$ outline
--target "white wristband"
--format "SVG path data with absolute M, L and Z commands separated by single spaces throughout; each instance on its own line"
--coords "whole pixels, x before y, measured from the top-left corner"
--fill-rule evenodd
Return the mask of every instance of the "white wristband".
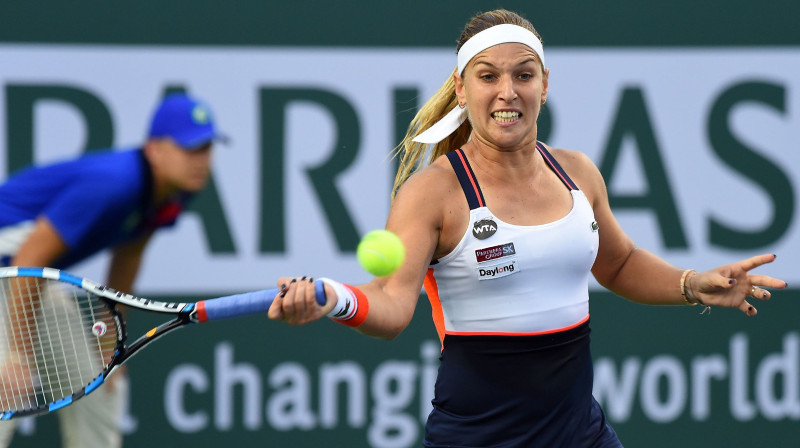
M 327 278 L 319 278 L 322 282 L 332 287 L 336 293 L 337 302 L 333 309 L 326 315 L 331 318 L 338 320 L 348 320 L 355 316 L 358 306 L 358 300 L 353 292 L 343 284 L 334 280 Z

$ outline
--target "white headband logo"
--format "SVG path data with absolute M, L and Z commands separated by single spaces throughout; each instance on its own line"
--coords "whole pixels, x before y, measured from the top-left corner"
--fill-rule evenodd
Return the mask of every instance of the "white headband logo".
M 457 56 L 458 66 L 458 72 L 462 75 L 466 66 L 472 58 L 486 49 L 502 43 L 521 43 L 531 48 L 538 56 L 545 67 L 545 61 L 543 47 L 540 40 L 529 30 L 519 26 L 510 24 L 501 24 L 489 28 L 478 33 L 467 41 L 460 49 Z M 437 143 L 453 133 L 467 117 L 467 111 L 457 106 L 444 117 L 424 132 L 412 140 L 416 142 L 430 144 Z

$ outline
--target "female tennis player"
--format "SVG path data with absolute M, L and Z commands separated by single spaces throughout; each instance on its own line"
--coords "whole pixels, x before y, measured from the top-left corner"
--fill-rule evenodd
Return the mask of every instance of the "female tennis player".
M 634 244 L 613 217 L 602 175 L 585 153 L 553 148 L 537 139 L 537 118 L 548 97 L 549 75 L 541 39 L 530 22 L 513 12 L 498 10 L 477 15 L 466 25 L 457 44 L 457 68 L 439 91 L 419 110 L 402 144 L 402 161 L 386 228 L 396 233 L 406 245 L 406 262 L 393 274 L 356 287 L 325 279 L 337 292 L 324 308 L 315 304 L 313 284 L 284 276 L 278 280 L 284 291 L 269 310 L 270 318 L 301 325 L 349 305 L 350 314 L 333 318 L 373 337 L 394 338 L 410 323 L 423 284 L 433 308 L 433 318 L 443 346 L 432 411 L 426 424 L 425 447 L 618 447 L 622 445 L 592 395 L 593 372 L 589 340 L 589 281 L 592 274 L 602 286 L 631 301 L 654 305 L 696 305 L 734 307 L 753 317 L 757 311 L 746 298 L 769 299 L 769 288 L 784 289 L 786 282 L 749 271 L 774 260 L 776 255 L 761 255 L 699 273 L 672 265 Z M 428 153 L 431 161 L 420 164 Z

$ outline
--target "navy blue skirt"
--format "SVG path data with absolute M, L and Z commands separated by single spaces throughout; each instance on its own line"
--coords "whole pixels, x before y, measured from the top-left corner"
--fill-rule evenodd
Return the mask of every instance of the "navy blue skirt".
M 590 348 L 589 321 L 579 326 L 562 332 L 532 336 L 445 336 L 432 411 L 427 422 L 424 446 L 429 447 L 523 447 L 616 448 L 622 446 L 599 405 L 592 396 L 593 369 Z

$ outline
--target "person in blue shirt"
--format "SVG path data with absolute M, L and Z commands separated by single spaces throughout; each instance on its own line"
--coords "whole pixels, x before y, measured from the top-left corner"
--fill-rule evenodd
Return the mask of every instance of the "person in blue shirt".
M 174 225 L 189 199 L 204 187 L 209 177 L 213 142 L 226 139 L 216 129 L 209 106 L 185 94 L 172 94 L 164 98 L 153 114 L 148 136 L 142 147 L 88 153 L 75 159 L 42 166 L 34 166 L 18 171 L 0 185 L 0 266 L 36 266 L 66 269 L 106 249 L 113 251 L 105 284 L 117 290 L 131 292 L 145 248 L 156 230 Z M 122 438 L 118 428 L 127 381 L 125 375 L 115 374 L 111 383 L 93 400 L 90 396 L 59 413 L 64 447 L 120 447 Z M 9 444 L 16 426 L 13 421 L 0 423 L 0 448 Z M 0 370 L 12 367 L 0 362 Z

